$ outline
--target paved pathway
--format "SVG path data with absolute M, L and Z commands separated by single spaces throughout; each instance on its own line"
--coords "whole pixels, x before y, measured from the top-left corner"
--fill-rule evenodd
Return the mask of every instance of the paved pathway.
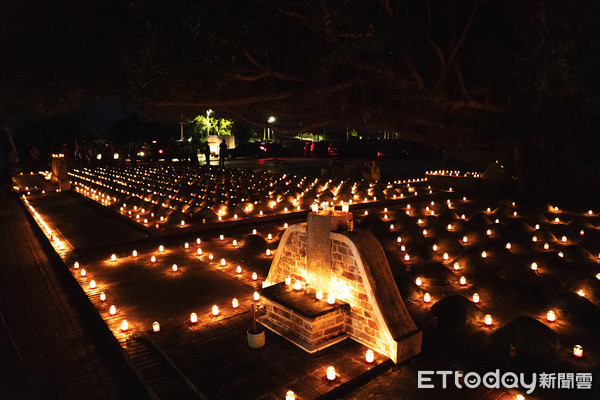
M 95 328 L 92 319 L 56 271 L 56 267 L 48 258 L 41 243 L 36 236 L 23 209 L 14 195 L 0 194 L 0 315 L 0 399 L 140 399 L 149 398 L 146 392 L 124 360 L 107 332 Z

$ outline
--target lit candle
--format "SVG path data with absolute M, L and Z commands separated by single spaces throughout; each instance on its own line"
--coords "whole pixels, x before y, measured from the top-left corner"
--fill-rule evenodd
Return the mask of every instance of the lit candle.
M 444 253 L 443 255 L 443 259 L 446 260 L 450 259 L 449 258 L 449 254 L 448 253 Z
M 256 281 L 258 277 L 256 272 L 253 272 L 252 275 L 252 280 L 255 281 Z
M 117 257 L 116 258 L 116 254 L 112 254 L 111 256 L 111 260 L 112 262 L 116 261 Z
M 460 285 L 466 285 L 466 278 L 465 276 L 461 276 L 459 280 Z
M 81 266 L 80 265 L 78 261 L 77 261 L 75 262 L 74 263 L 74 268 L 77 269 Z
M 269 249 L 267 249 L 265 254 L 267 255 L 265 256 L 270 256 L 271 254 L 271 250 Z
M 181 220 L 180 224 L 181 226 L 185 226 L 185 221 L 183 220 Z
M 208 257 L 210 261 L 212 261 L 214 257 L 212 253 L 211 254 L 210 252 Z
M 175 264 L 172 265 L 172 270 L 173 272 L 177 272 L 178 268 L 179 267 Z
M 242 272 L 242 269 L 240 265 L 239 264 L 236 268 L 236 273 L 239 274 Z
M 233 244 L 232 242 L 233 246 L 237 246 L 238 244 L 237 240 L 235 239 L 233 239 Z
M 187 242 L 185 242 L 184 247 L 185 249 L 189 249 L 189 243 Z
M 127 321 L 128 320 L 123 320 L 121 324 L 121 331 L 125 332 L 129 329 L 129 325 Z
M 233 298 L 232 301 L 232 306 L 233 308 L 237 308 L 239 306 L 239 302 L 237 298 Z
M 480 297 L 478 293 L 474 293 L 472 297 L 473 304 L 474 303 L 479 303 L 480 299 Z
M 482 259 L 483 258 L 486 258 L 487 256 L 487 252 L 485 251 L 484 250 L 481 254 Z
M 410 258 L 409 254 L 405 254 L 404 259 L 405 261 L 409 261 L 410 259 Z
M 548 250 L 549 248 L 549 244 L 548 243 L 544 243 L 544 246 L 543 246 L 545 250 Z
M 535 271 L 538 269 L 538 266 L 536 262 L 532 262 L 531 264 L 531 268 L 534 272 Z
M 151 262 L 154 263 L 156 262 L 156 257 L 155 256 L 151 256 Z
M 486 232 L 487 235 L 490 236 L 492 232 L 491 231 L 489 228 Z
M 417 286 L 421 286 L 422 284 L 422 279 L 421 277 L 417 277 L 415 281 L 415 282 Z
M 201 244 L 201 240 L 202 239 L 198 238 L 196 240 L 197 245 L 200 245 Z
M 289 390 L 286 393 L 286 400 L 296 400 L 296 397 L 293 391 Z
M 196 313 L 191 313 L 190 316 L 190 322 L 194 324 L 198 322 L 198 318 Z
M 260 295 L 256 290 L 253 295 L 253 300 L 256 302 L 260 301 Z
M 164 247 L 165 246 L 161 245 L 159 247 L 159 252 L 164 252 Z
M 96 287 L 96 282 L 95 280 L 91 280 L 89 285 L 91 289 L 95 289 Z
M 401 236 L 398 236 L 397 239 L 397 243 L 401 243 L 402 239 Z
M 347 204 L 343 204 L 342 207 L 342 212 L 349 212 L 349 205 Z
M 132 252 L 132 256 L 135 257 L 137 257 L 138 253 L 137 250 L 133 250 Z
M 537 236 L 533 236 L 532 239 L 533 242 L 537 242 Z
M 461 265 L 457 262 L 456 261 L 453 265 L 454 270 L 459 270 L 460 266 Z
M 327 379 L 331 381 L 335 380 L 336 376 L 335 368 L 332 366 L 328 366 L 327 369 L 326 376 L 327 374 Z
M 462 241 L 464 242 L 462 243 L 467 243 L 468 241 L 468 240 L 467 236 L 463 236 Z
M 294 290 L 299 291 L 302 289 L 302 284 L 299 280 L 295 280 L 294 286 Z
M 556 320 L 556 316 L 554 311 L 553 310 L 549 310 L 546 315 L 546 318 L 548 322 L 554 322 Z
M 583 355 L 583 350 L 582 346 L 579 345 L 575 345 L 573 348 L 573 355 L 576 357 L 582 357 Z
M 255 235 L 257 234 L 257 230 L 255 229 L 253 229 L 252 234 Z
M 435 243 L 432 247 L 433 251 L 437 251 L 438 249 L 437 243 L 436 245 Z
M 153 332 L 156 333 L 160 331 L 160 325 L 156 320 L 154 323 L 153 321 L 152 328 Z
M 424 296 L 424 301 L 425 303 L 429 303 L 431 301 L 431 297 L 429 293 L 425 293 Z
M 220 240 L 224 240 L 224 235 L 222 234 L 220 234 L 219 238 Z
M 219 314 L 219 310 L 217 305 L 213 305 L 212 308 L 212 314 L 213 316 L 217 316 Z
M 562 236 L 561 240 L 563 241 L 561 242 L 567 242 L 567 237 L 566 236 Z
M 291 284 L 291 278 L 290 276 L 286 276 L 285 279 L 285 285 L 288 286 Z
M 225 266 L 226 264 L 226 260 L 223 258 L 221 258 L 220 263 L 221 266 Z
M 314 212 L 318 212 L 318 204 L 312 204 L 311 207 L 311 211 Z
M 100 295 L 100 301 L 102 302 L 106 301 L 106 295 L 103 291 Z
M 323 298 L 323 293 L 322 289 L 317 289 L 316 292 L 316 299 L 318 300 L 322 300 Z
M 365 359 L 367 363 L 371 363 L 374 362 L 374 354 L 373 350 L 369 349 L 366 352 L 366 354 Z
M 511 242 L 507 243 L 505 247 L 510 250 L 512 247 L 511 243 L 509 243 Z
M 85 277 L 87 273 L 85 269 L 81 269 L 80 273 L 81 277 Z
M 111 305 L 109 309 L 109 313 L 112 317 L 113 316 L 116 314 L 116 307 L 115 305 Z
M 585 297 L 585 291 L 582 289 L 581 289 L 577 291 L 577 294 L 582 297 Z
M 484 318 L 484 322 L 486 326 L 491 326 L 493 321 L 492 316 L 490 314 L 486 314 Z
M 596 279 L 600 280 L 600 273 L 597 273 L 596 275 Z

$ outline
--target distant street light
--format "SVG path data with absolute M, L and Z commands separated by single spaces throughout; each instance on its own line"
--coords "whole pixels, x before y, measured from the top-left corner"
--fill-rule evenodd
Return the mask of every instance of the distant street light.
M 271 128 L 267 128 L 267 140 L 270 140 L 271 136 L 272 129 Z M 268 118 L 268 122 L 272 124 L 273 123 L 277 120 L 276 119 L 274 116 L 271 116 Z M 274 138 L 274 131 L 273 133 L 273 140 Z

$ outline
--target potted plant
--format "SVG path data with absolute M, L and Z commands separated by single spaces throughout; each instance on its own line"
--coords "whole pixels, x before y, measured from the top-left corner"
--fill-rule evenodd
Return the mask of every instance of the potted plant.
M 260 348 L 264 346 L 265 342 L 265 333 L 264 329 L 257 321 L 255 304 L 252 304 L 252 312 L 253 318 L 251 327 L 247 331 L 247 337 L 248 343 L 251 348 Z

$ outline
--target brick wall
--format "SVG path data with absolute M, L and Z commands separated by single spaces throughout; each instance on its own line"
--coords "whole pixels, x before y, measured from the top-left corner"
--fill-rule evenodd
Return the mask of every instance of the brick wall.
M 350 239 L 342 234 L 332 232 L 330 238 L 331 242 L 332 260 L 331 285 L 337 299 L 350 305 L 350 311 L 346 314 L 343 330 L 353 339 L 397 361 L 397 346 L 386 324 L 373 295 L 372 289 L 369 285 L 365 270 L 357 250 Z M 280 243 L 266 281 L 272 284 L 284 281 L 286 276 L 291 276 L 293 285 L 295 279 L 306 280 L 306 228 L 302 225 L 294 225 L 289 227 L 284 234 Z M 283 326 L 287 322 L 281 312 L 267 307 L 267 313 L 271 313 L 278 325 Z M 308 332 L 297 331 L 298 335 L 308 337 Z M 299 324 L 304 321 L 296 320 Z M 323 297 L 327 299 L 327 292 Z

